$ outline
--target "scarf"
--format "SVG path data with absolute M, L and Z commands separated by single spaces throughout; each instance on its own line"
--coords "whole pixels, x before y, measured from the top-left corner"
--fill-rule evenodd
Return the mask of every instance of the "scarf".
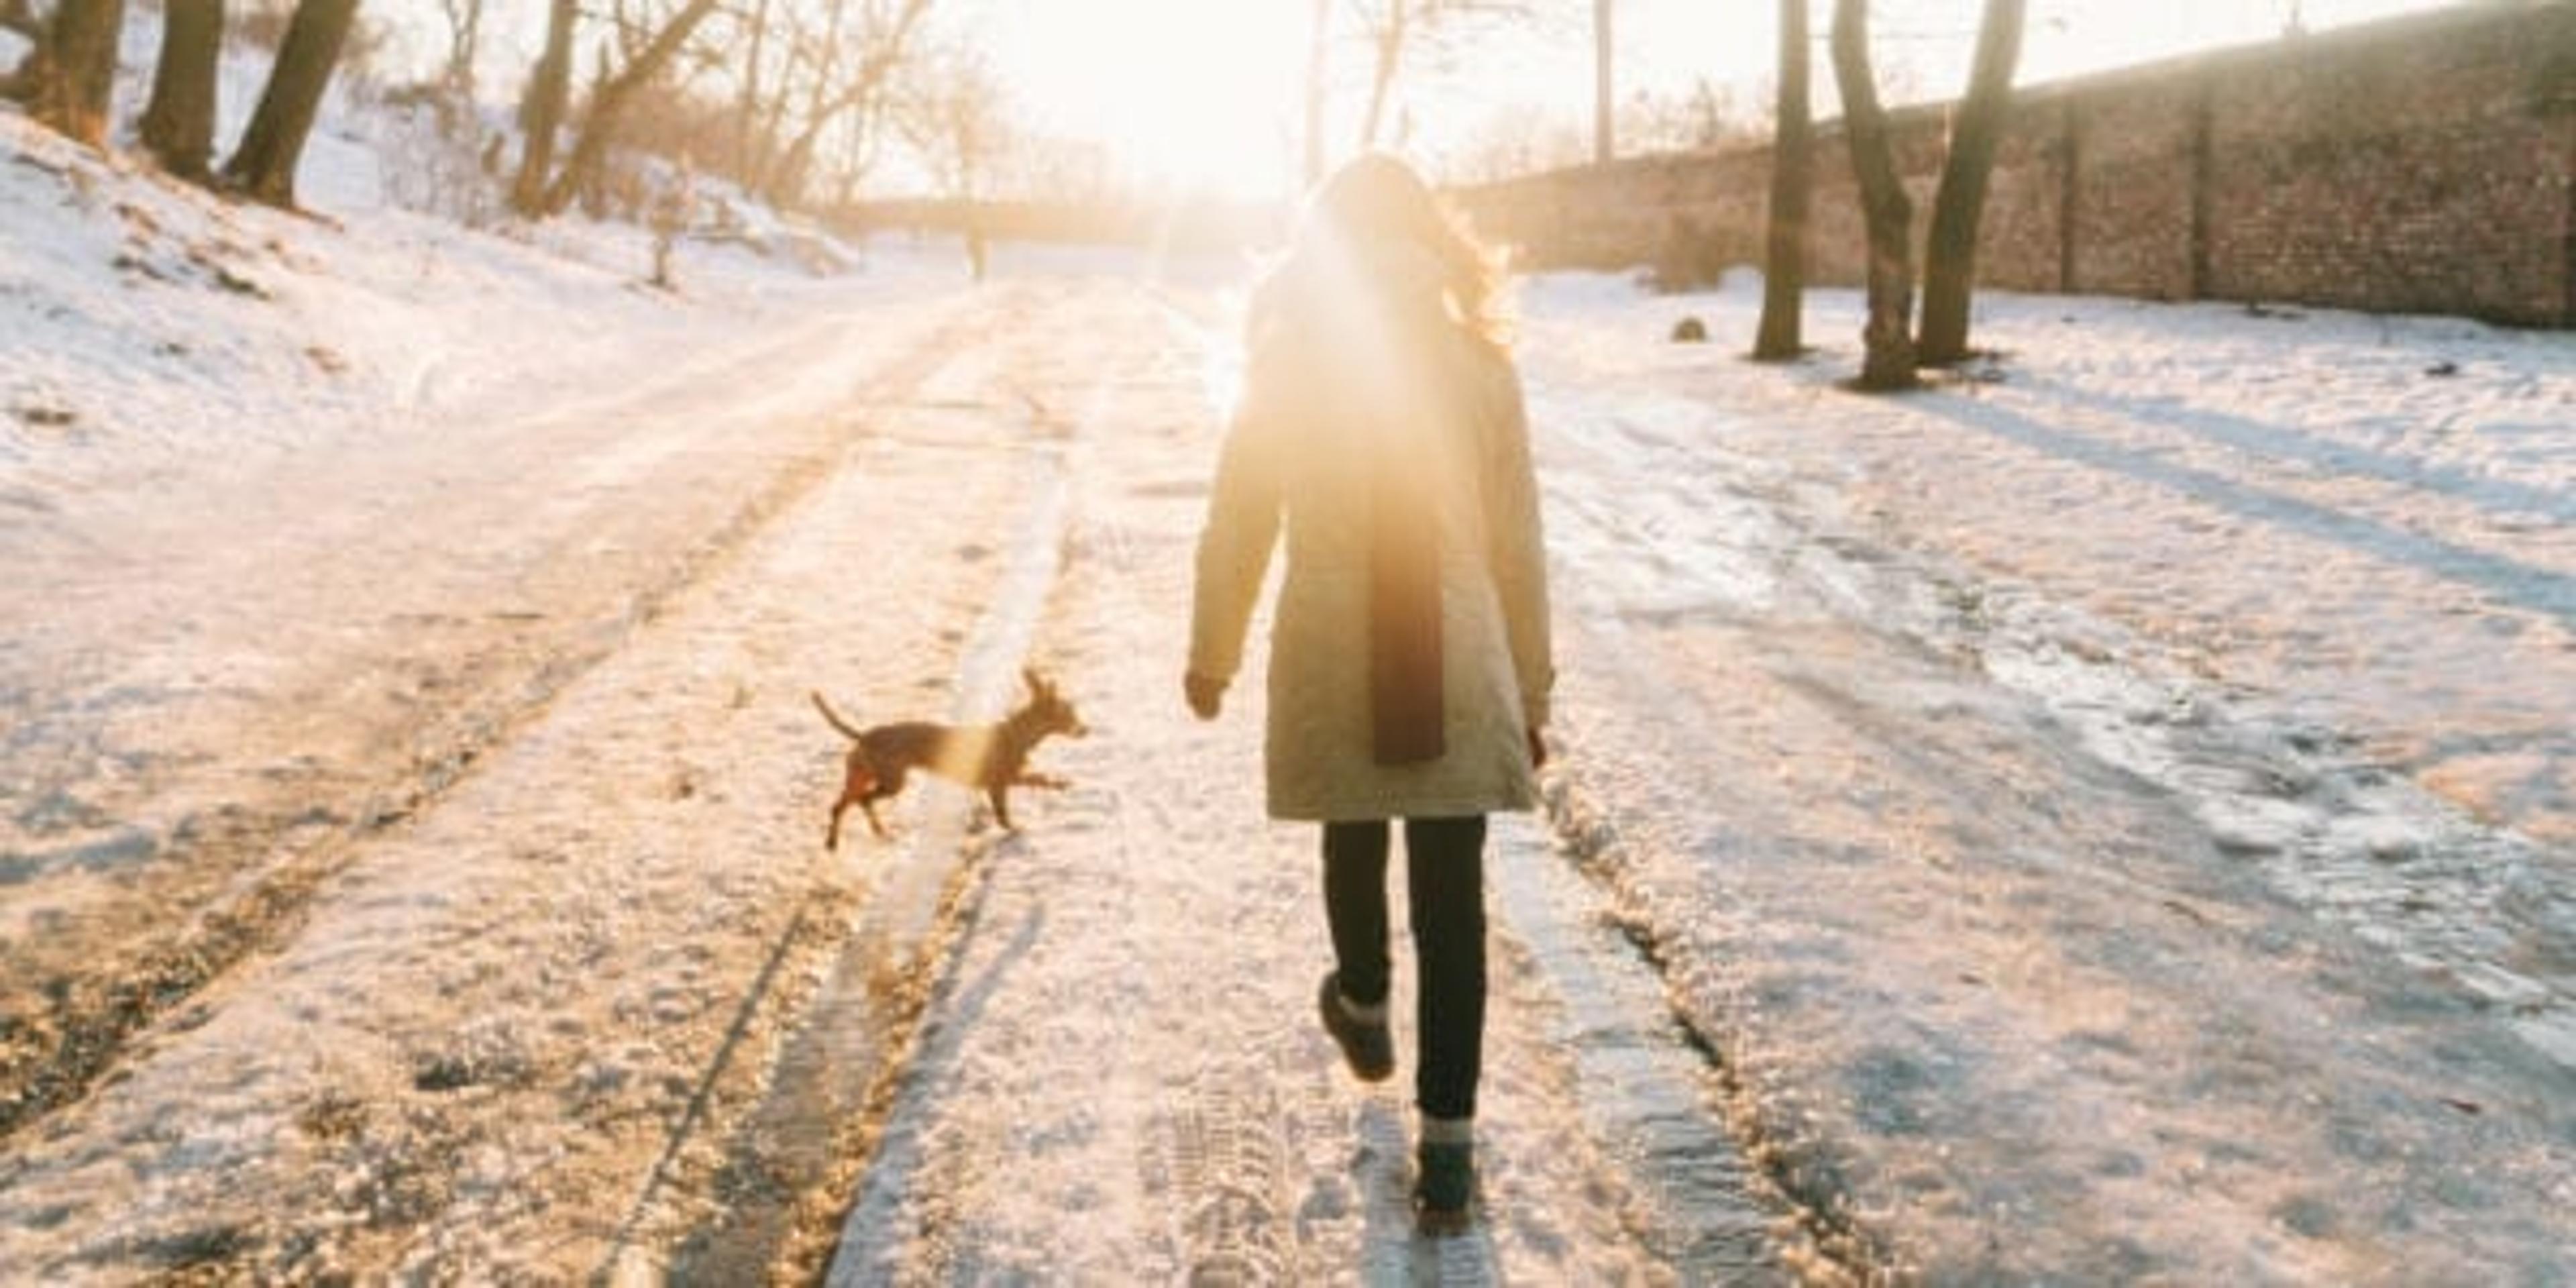
M 1444 688 L 1439 526 L 1433 508 L 1416 480 L 1393 468 L 1371 471 L 1368 501 L 1368 657 L 1374 760 L 1385 767 L 1436 761 L 1444 754 Z
M 1363 489 L 1367 583 L 1366 642 L 1373 760 L 1384 767 L 1435 762 L 1445 754 L 1441 546 L 1435 480 L 1420 476 L 1440 454 L 1412 447 L 1446 432 L 1439 419 L 1448 407 L 1445 323 L 1419 311 L 1438 308 L 1439 266 L 1427 255 L 1408 245 L 1309 249 L 1282 279 L 1275 318 L 1295 339 L 1288 344 L 1316 362 L 1311 376 L 1338 384 L 1350 398 L 1338 411 L 1362 437 L 1350 444 L 1351 483 Z

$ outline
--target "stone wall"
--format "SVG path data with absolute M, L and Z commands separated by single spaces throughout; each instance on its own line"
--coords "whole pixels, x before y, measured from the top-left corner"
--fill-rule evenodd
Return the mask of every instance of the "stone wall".
M 1980 243 L 1979 281 L 2008 289 L 2302 303 L 2376 311 L 2454 313 L 2522 325 L 2576 327 L 2576 1 L 2527 0 L 2442 11 L 2021 90 L 1989 193 Z M 1767 147 L 1726 153 L 1640 158 L 1467 189 L 1458 196 L 1479 227 L 1544 266 L 1659 267 L 1688 281 L 1730 264 L 1760 264 L 1770 158 Z M 1864 246 L 1857 194 L 1839 126 L 1820 128 L 1809 247 L 1812 282 L 1857 285 Z M 1919 248 L 1943 152 L 1950 104 L 1903 110 L 1892 122 L 1899 167 L 1915 200 Z

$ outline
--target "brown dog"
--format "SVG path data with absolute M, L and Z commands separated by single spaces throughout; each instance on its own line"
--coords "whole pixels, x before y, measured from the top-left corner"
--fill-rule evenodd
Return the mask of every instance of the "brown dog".
M 926 722 L 899 722 L 858 730 L 837 715 L 818 692 L 811 696 L 827 722 L 854 742 L 847 756 L 845 785 L 831 812 L 826 849 L 836 849 L 843 814 L 855 803 L 863 810 L 874 833 L 882 839 L 888 835 L 874 808 L 876 802 L 900 793 L 911 770 L 923 769 L 985 792 L 1001 827 L 1014 830 L 1007 802 L 1010 787 L 1062 788 L 1070 785 L 1066 779 L 1027 771 L 1027 760 L 1036 746 L 1049 735 L 1084 736 L 1089 732 L 1070 702 L 1032 668 L 1023 671 L 1030 697 L 999 723 L 963 726 Z

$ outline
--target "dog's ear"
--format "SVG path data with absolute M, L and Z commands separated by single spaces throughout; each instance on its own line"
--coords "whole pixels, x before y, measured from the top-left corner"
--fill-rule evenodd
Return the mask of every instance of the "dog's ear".
M 1049 690 L 1049 685 L 1034 667 L 1023 667 L 1023 678 L 1033 696 L 1044 696 Z

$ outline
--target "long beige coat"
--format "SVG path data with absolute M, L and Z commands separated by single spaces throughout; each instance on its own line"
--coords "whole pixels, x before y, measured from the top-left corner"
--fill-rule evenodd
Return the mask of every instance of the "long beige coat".
M 1445 325 L 1428 358 L 1380 382 L 1350 368 L 1372 350 L 1346 336 L 1258 347 L 1225 443 L 1198 552 L 1190 672 L 1221 682 L 1236 677 L 1252 612 L 1284 525 L 1286 565 L 1273 629 L 1266 742 L 1268 809 L 1276 818 L 1325 821 L 1456 816 L 1529 808 L 1534 794 L 1526 731 L 1544 727 L 1552 676 L 1545 559 L 1519 376 L 1501 350 Z M 1438 517 L 1445 753 L 1435 761 L 1381 766 L 1372 757 L 1368 662 L 1368 482 L 1373 471 L 1399 470 L 1409 492 Z

